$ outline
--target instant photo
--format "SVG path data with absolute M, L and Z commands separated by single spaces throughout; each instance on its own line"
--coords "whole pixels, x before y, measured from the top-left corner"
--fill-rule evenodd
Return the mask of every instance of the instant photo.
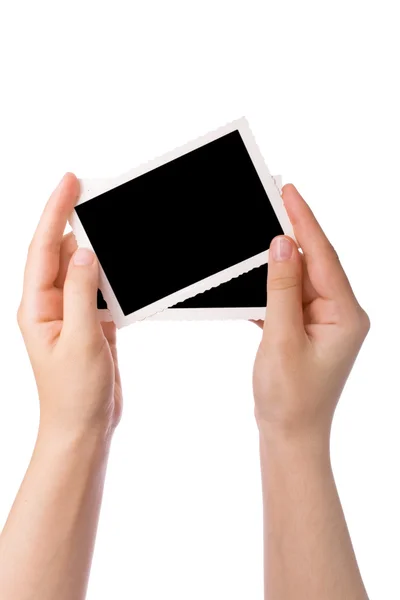
M 149 164 L 139 173 L 101 193 L 83 195 L 75 208 L 77 218 L 71 222 L 79 243 L 81 239 L 95 251 L 102 269 L 102 292 L 115 322 L 120 326 L 151 315 L 171 306 L 194 308 L 189 302 L 200 303 L 209 302 L 218 306 L 235 302 L 222 286 L 229 284 L 242 305 L 252 301 L 246 295 L 247 284 L 237 281 L 241 277 L 256 278 L 251 270 L 266 263 L 271 240 L 277 235 L 292 232 L 278 189 L 263 160 L 245 119 L 241 120 L 186 146 Z

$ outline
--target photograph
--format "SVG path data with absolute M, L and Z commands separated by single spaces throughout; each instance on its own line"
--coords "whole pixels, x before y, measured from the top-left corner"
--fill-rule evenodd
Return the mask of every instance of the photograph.
M 116 2 L 25 0 L 0 4 L 1 95 L 0 100 L 0 155 L 2 171 L 0 258 L 2 331 L 0 417 L 0 600 L 400 600 L 399 561 L 400 507 L 400 382 L 398 376 L 400 322 L 399 247 L 396 234 L 400 200 L 395 181 L 399 163 L 400 115 L 398 8 L 394 0 L 370 3 L 340 0 L 333 5 L 310 0 L 300 3 L 289 0 L 206 0 L 202 2 L 122 0 Z

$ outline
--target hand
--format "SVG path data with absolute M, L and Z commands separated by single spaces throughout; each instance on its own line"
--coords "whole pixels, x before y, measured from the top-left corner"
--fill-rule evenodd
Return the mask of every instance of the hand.
M 86 249 L 76 250 L 76 242 L 72 233 L 62 237 L 69 216 L 79 195 L 79 182 L 73 174 L 67 173 L 49 199 L 29 248 L 24 280 L 23 294 L 18 313 L 18 322 L 23 335 L 36 380 L 40 403 L 40 429 L 76 434 L 93 432 L 103 434 L 111 433 L 121 418 L 122 396 L 116 349 L 116 331 L 114 323 L 100 323 L 97 312 L 98 264 L 93 252 Z
M 329 435 L 333 414 L 340 395 L 357 355 L 369 329 L 369 318 L 357 301 L 335 251 L 323 232 L 309 207 L 292 184 L 283 187 L 283 200 L 303 255 L 299 252 L 294 241 L 286 236 L 279 236 L 273 240 L 270 248 L 268 281 L 267 285 L 268 301 L 265 322 L 258 323 L 264 330 L 254 365 L 253 384 L 255 403 L 255 414 L 259 427 L 265 427 L 270 434 L 282 433 L 286 436 L 303 436 L 307 439 Z

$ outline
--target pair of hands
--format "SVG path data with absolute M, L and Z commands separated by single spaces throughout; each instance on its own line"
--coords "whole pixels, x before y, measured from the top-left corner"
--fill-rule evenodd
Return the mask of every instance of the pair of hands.
M 299 252 L 294 241 L 284 235 L 274 239 L 270 249 L 268 284 L 268 305 L 265 322 L 257 322 L 264 330 L 255 361 L 253 381 L 257 424 L 273 435 L 319 437 L 329 433 L 334 410 L 343 387 L 369 328 L 369 319 L 357 301 L 336 254 L 308 206 L 292 184 L 283 187 L 283 200 L 303 254 Z M 63 235 L 68 216 L 73 209 L 79 194 L 79 182 L 73 174 L 67 173 L 49 199 L 29 248 L 24 280 L 24 290 L 18 313 L 18 320 L 32 365 L 38 389 L 40 402 L 40 428 L 58 432 L 112 434 L 121 417 L 122 395 L 117 359 L 115 326 L 111 323 L 100 323 L 97 312 L 98 263 L 90 250 L 77 249 L 73 234 Z

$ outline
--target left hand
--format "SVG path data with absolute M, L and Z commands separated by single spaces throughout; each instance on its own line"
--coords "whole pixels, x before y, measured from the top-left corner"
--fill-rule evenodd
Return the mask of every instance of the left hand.
M 93 432 L 108 434 L 114 430 L 120 419 L 122 407 L 122 394 L 116 347 L 116 329 L 114 323 L 100 323 L 97 311 L 98 263 L 93 251 L 77 248 L 73 233 L 62 237 L 67 221 L 79 195 L 79 182 L 73 174 L 67 173 L 49 199 L 29 248 L 25 272 L 23 294 L 18 313 L 18 319 L 33 369 L 39 393 L 40 407 L 40 428 L 58 432 L 86 433 Z

